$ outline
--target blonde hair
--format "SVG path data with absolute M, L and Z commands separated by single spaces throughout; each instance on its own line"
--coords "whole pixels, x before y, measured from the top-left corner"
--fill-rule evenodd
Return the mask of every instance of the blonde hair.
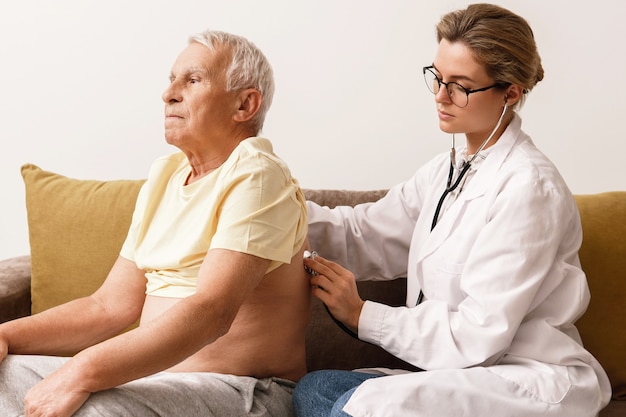
M 473 53 L 476 60 L 484 65 L 488 74 L 497 84 L 516 84 L 523 87 L 524 93 L 530 92 L 537 83 L 543 79 L 544 73 L 532 30 L 525 19 L 506 9 L 492 4 L 472 4 L 465 9 L 457 10 L 444 15 L 436 27 L 438 43 L 443 39 L 452 42 L 460 42 L 467 46 Z M 525 98 L 525 93 L 519 103 L 520 106 Z

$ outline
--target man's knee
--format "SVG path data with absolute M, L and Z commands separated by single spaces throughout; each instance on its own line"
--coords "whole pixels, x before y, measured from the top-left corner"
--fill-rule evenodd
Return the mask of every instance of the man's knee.
M 41 380 L 60 366 L 59 362 L 54 358 L 37 356 L 21 355 L 8 355 L 0 364 L 0 383 L 3 387 L 3 389 L 25 384 L 33 385 Z
M 15 400 L 17 397 L 23 404 L 23 398 L 30 388 L 38 383 L 48 375 L 60 367 L 68 359 L 66 358 L 43 356 L 25 355 L 8 355 L 0 364 L 0 395 L 3 401 L 10 396 Z
M 47 375 L 56 369 L 56 365 L 59 361 L 52 359 L 48 361 L 45 357 L 21 355 L 8 355 L 0 364 L 0 409 L 7 415 L 19 415 L 23 413 L 24 403 L 24 398 L 27 392 Z

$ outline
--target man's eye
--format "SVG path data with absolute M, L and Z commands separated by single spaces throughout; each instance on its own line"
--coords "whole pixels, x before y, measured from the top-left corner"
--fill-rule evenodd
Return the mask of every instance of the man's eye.
M 200 81 L 199 79 L 195 78 L 190 78 L 189 82 L 192 84 L 199 83 Z

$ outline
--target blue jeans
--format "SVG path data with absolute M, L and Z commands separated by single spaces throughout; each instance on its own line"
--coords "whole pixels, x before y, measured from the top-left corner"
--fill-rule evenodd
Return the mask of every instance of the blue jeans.
M 344 417 L 349 415 L 342 411 L 343 408 L 359 385 L 366 380 L 380 376 L 366 373 L 340 370 L 323 370 L 310 373 L 303 377 L 298 383 L 293 394 L 293 400 L 295 413 L 297 417 Z

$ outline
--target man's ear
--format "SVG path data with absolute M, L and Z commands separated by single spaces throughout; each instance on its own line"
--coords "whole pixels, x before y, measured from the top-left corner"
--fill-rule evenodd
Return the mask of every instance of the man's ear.
M 239 108 L 235 111 L 234 120 L 240 122 L 245 122 L 253 118 L 258 112 L 261 106 L 263 99 L 261 93 L 256 89 L 251 88 L 240 91 L 238 98 L 238 102 Z

